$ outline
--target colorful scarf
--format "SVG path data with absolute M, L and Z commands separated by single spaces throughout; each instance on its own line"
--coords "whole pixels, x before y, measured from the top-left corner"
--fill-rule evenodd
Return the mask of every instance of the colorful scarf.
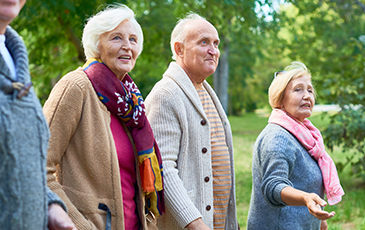
M 274 109 L 271 114 L 269 119 L 269 123 L 277 124 L 281 126 L 287 130 L 296 137 L 299 141 L 308 151 L 311 156 L 317 161 L 322 174 L 325 190 L 329 204 L 332 205 L 339 203 L 345 193 L 340 183 L 335 164 L 329 155 L 325 150 L 324 146 L 323 139 L 320 132 L 308 119 L 304 119 L 303 124 L 290 116 L 285 112 L 279 109 Z
M 120 119 L 129 128 L 137 150 L 140 175 L 141 176 L 142 188 L 146 194 L 146 206 L 156 217 L 160 216 L 165 210 L 163 191 L 163 172 L 162 161 L 159 149 L 154 138 L 152 130 L 148 121 L 145 115 L 145 111 L 144 102 L 141 94 L 134 82 L 127 73 L 121 82 L 110 69 L 99 59 L 92 58 L 87 60 L 83 68 L 91 82 L 99 98 L 107 107 L 110 112 L 117 115 Z

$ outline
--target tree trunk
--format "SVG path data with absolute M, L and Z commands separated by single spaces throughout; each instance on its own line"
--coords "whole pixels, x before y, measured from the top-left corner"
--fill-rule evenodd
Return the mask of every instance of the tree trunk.
M 228 62 L 229 47 L 228 42 L 225 42 L 224 45 L 223 49 L 221 50 L 221 54 L 218 66 L 214 74 L 213 75 L 213 83 L 214 89 L 216 93 L 219 98 L 225 112 L 228 113 L 228 94 L 229 72 L 229 60 Z

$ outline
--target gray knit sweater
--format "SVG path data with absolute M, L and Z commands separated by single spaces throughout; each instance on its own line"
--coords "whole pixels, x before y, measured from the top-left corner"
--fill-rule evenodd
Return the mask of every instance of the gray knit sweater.
M 248 230 L 282 230 L 286 229 L 291 230 L 318 230 L 320 227 L 320 220 L 310 214 L 307 207 L 303 206 L 288 206 L 282 201 L 280 193 L 283 188 L 289 186 L 310 193 L 315 193 L 323 198 L 324 194 L 322 175 L 317 163 L 309 154 L 293 135 L 279 125 L 273 124 L 268 124 L 257 139 L 254 148 L 252 164 L 252 171 L 253 183 L 249 213 L 248 218 Z
M 48 205 L 52 203 L 58 203 L 65 209 L 63 202 L 46 186 L 46 153 L 48 145 L 49 134 L 47 123 L 43 115 L 41 106 L 32 88 L 30 93 L 20 99 L 16 99 L 17 91 L 10 88 L 11 84 L 16 79 L 12 79 L 10 71 L 0 53 L 0 230 L 20 230 L 24 229 L 31 230 L 38 230 L 47 229 Z M 28 67 L 28 63 L 27 52 L 23 42 L 19 36 L 11 27 L 7 27 L 5 35 L 6 37 L 6 45 L 14 61 L 17 72 L 17 81 L 24 83 L 30 82 L 30 77 Z

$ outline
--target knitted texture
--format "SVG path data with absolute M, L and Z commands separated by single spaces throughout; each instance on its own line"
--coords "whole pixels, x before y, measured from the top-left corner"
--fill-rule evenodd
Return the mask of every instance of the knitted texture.
M 42 108 L 32 88 L 29 93 L 20 99 L 16 98 L 17 90 L 8 91 L 0 90 L 0 229 L 13 230 L 25 229 L 30 230 L 38 230 L 47 229 L 48 203 L 58 203 L 62 205 L 62 201 L 48 190 L 46 184 L 46 157 L 49 135 L 47 124 L 42 112 Z M 24 83 L 30 82 L 30 77 L 28 67 L 27 51 L 22 40 L 19 36 L 11 27 L 7 27 L 5 35 L 6 37 L 6 45 L 15 63 L 18 81 Z M 13 82 L 10 72 L 0 54 L 0 84 Z
M 204 177 L 212 177 L 211 144 L 210 125 L 198 95 L 192 83 L 184 71 L 176 62 L 172 62 L 164 74 L 163 79 L 156 84 L 145 100 L 146 114 L 150 123 L 161 152 L 164 168 L 165 201 L 167 209 L 165 214 L 158 219 L 158 227 L 163 230 L 182 229 L 188 224 L 199 217 L 213 230 L 213 180 L 205 182 Z M 231 178 L 232 187 L 230 191 L 230 197 L 227 215 L 226 229 L 237 229 L 236 207 L 235 198 L 233 152 L 232 136 L 229 122 L 216 94 L 205 80 L 203 85 L 212 99 L 222 120 L 223 125 L 230 156 Z
M 210 135 L 211 133 L 211 150 L 212 160 L 213 182 L 214 213 L 214 223 L 214 229 L 225 229 L 225 224 L 230 196 L 231 185 L 230 162 L 230 157 L 228 147 L 226 143 L 226 138 L 223 125 L 216 108 L 211 98 L 207 92 L 201 84 L 195 85 L 206 115 L 209 121 L 211 128 Z
M 295 137 L 286 130 L 278 125 L 274 124 L 268 124 L 258 137 L 255 143 L 252 162 L 252 176 L 253 182 L 247 229 L 250 230 L 270 230 L 274 229 L 289 230 L 297 229 L 310 230 L 318 230 L 320 227 L 320 220 L 310 214 L 307 207 L 303 206 L 288 206 L 281 200 L 281 193 L 282 189 L 288 186 L 310 193 L 315 193 L 323 198 L 324 194 L 323 180 L 321 172 L 317 163 L 308 153 L 306 149 L 299 143 Z
M 321 170 L 324 183 L 325 191 L 329 204 L 333 205 L 340 202 L 344 194 L 344 190 L 341 186 L 335 164 L 329 155 L 325 150 L 322 136 L 320 132 L 308 119 L 304 119 L 303 123 L 299 122 L 291 117 L 287 113 L 283 111 L 278 109 L 274 109 L 271 114 L 269 119 L 269 123 L 274 123 L 280 125 L 286 129 L 296 137 L 303 146 L 307 149 L 309 154 L 317 161 L 319 166 Z
M 118 159 L 112 133 L 110 128 L 111 116 L 107 108 L 99 99 L 91 83 L 83 70 L 79 68 L 64 76 L 54 87 L 43 109 L 50 127 L 51 135 L 47 159 L 47 177 L 49 187 L 63 199 L 67 206 L 71 218 L 78 230 L 105 229 L 106 222 L 106 212 L 99 209 L 99 203 L 105 204 L 110 209 L 112 229 L 124 230 L 123 204 Z M 142 226 L 146 227 L 144 194 L 141 187 L 139 172 L 137 169 L 137 185 L 135 198 L 137 205 L 137 210 Z

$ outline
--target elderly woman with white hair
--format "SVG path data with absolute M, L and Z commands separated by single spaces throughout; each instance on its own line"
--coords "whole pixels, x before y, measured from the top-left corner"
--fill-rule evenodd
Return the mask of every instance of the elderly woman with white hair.
M 148 121 L 146 117 L 143 99 L 136 85 L 128 74 L 134 67 L 137 58 L 142 51 L 143 41 L 143 36 L 141 28 L 134 17 L 134 12 L 125 5 L 112 5 L 90 18 L 85 26 L 82 40 L 87 60 L 85 65 L 67 74 L 55 85 L 43 109 L 50 127 L 51 135 L 49 153 L 47 159 L 47 178 L 49 187 L 64 200 L 69 210 L 69 214 L 78 229 L 137 229 L 150 229 L 155 226 L 155 218 L 164 213 L 163 185 L 161 157 Z
M 311 82 L 311 74 L 305 65 L 300 62 L 294 62 L 284 70 L 286 71 L 277 72 L 274 79 L 269 88 L 269 101 L 273 110 L 269 119 L 269 123 L 257 138 L 254 148 L 252 166 L 253 185 L 249 212 L 247 229 L 251 230 L 292 229 L 314 230 L 327 229 L 326 220 L 334 216 L 334 212 L 328 213 L 322 209 L 327 204 L 323 199 L 325 192 L 329 204 L 333 205 L 341 201 L 344 192 L 341 186 L 335 166 L 330 156 L 326 153 L 320 132 L 307 118 L 311 116 L 313 107 L 315 103 L 315 92 Z

